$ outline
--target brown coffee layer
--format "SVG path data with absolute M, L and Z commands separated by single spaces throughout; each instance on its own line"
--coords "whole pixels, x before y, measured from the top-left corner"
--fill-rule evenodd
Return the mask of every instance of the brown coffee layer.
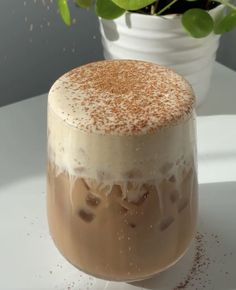
M 197 211 L 197 184 L 196 173 L 193 167 L 183 175 L 178 187 L 173 179 L 169 180 L 164 179 L 160 182 L 158 192 L 156 187 L 147 183 L 143 184 L 145 190 L 140 199 L 134 202 L 130 202 L 122 197 L 122 192 L 118 183 L 113 186 L 110 194 L 106 195 L 102 190 L 93 191 L 83 178 L 72 178 L 67 172 L 63 172 L 57 176 L 54 164 L 48 164 L 48 217 L 51 235 L 56 245 L 63 255 L 76 267 L 95 276 L 111 280 L 129 281 L 144 278 L 159 272 L 166 268 L 179 258 L 187 248 L 195 231 Z

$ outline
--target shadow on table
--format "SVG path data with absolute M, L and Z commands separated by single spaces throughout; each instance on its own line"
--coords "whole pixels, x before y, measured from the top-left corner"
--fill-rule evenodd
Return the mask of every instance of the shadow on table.
M 0 118 L 0 158 L 0 188 L 7 185 L 14 183 L 21 179 L 30 178 L 30 176 L 41 175 L 45 174 L 46 170 L 46 126 L 47 118 L 46 95 L 45 98 L 33 98 L 26 101 L 28 102 L 17 103 L 10 106 L 6 106 L 6 109 L 1 111 Z
M 195 274 L 190 275 L 190 278 L 186 280 L 194 263 L 193 262 L 196 251 L 196 247 L 200 245 L 195 239 L 187 253 L 175 266 L 151 279 L 128 284 L 138 289 L 165 290 L 175 290 L 179 289 L 192 290 L 198 289 L 217 290 L 227 289 L 228 290 L 236 289 L 236 278 L 235 274 L 236 260 L 236 233 L 235 228 L 236 182 L 225 182 L 223 183 L 201 184 L 200 189 L 199 221 L 198 230 L 202 238 L 200 244 L 203 257 L 202 263 L 199 267 Z M 185 287 L 180 287 L 181 283 L 185 284 Z

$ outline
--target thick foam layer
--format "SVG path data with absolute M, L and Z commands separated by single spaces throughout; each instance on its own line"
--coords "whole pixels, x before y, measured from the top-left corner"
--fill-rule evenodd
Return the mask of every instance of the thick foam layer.
M 114 61 L 103 61 L 79 67 L 67 73 L 57 80 L 50 91 L 49 96 L 49 104 L 54 112 L 66 123 L 84 132 L 93 133 L 115 135 L 137 135 L 155 132 L 161 128 L 174 125 L 184 119 L 188 118 L 192 111 L 195 99 L 191 87 L 187 81 L 170 69 L 158 65 L 145 62 L 129 60 L 116 60 Z
M 48 132 L 49 158 L 57 167 L 58 174 L 66 170 L 73 180 L 79 177 L 85 178 L 88 182 L 97 180 L 98 184 L 102 183 L 107 195 L 114 184 L 120 184 L 125 199 L 132 200 L 137 199 L 144 194 L 143 183 L 154 185 L 158 191 L 158 185 L 163 178 L 173 180 L 178 188 L 178 181 L 182 179 L 182 174 L 190 169 L 193 163 L 195 136 L 193 108 L 194 98 L 191 88 L 183 78 L 167 68 L 148 63 L 136 61 L 105 61 L 87 65 L 71 71 L 60 78 L 53 86 L 49 95 L 48 118 Z

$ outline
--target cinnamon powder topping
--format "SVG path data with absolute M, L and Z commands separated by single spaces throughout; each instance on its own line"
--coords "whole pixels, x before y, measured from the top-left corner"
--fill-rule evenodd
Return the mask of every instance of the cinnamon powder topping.
M 128 60 L 113 60 L 111 61 L 102 61 L 88 64 L 74 69 L 64 75 L 55 82 L 49 94 L 49 104 L 55 113 L 67 123 L 84 132 L 92 132 L 100 134 L 125 135 L 137 135 L 155 132 L 164 127 L 172 126 L 189 117 L 194 107 L 195 99 L 191 86 L 179 75 L 170 69 L 158 65 L 140 61 Z

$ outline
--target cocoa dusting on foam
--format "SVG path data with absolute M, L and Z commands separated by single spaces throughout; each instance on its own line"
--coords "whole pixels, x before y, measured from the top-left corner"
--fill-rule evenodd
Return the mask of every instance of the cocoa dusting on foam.
M 136 135 L 154 132 L 161 128 L 176 124 L 180 121 L 189 117 L 194 106 L 195 101 L 191 87 L 183 78 L 168 68 L 146 62 L 126 60 L 114 60 L 112 61 L 102 61 L 85 65 L 74 69 L 61 77 L 53 86 L 50 92 L 49 104 L 58 115 L 67 123 L 85 132 L 92 132 L 104 134 L 127 135 Z

